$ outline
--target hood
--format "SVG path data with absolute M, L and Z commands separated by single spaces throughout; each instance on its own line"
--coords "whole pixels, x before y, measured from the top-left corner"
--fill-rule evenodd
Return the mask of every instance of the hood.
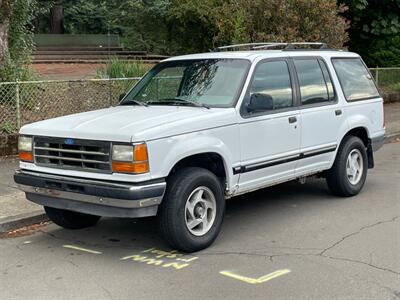
M 20 131 L 21 134 L 46 136 L 63 137 L 124 142 L 145 141 L 161 138 L 214 127 L 222 126 L 235 123 L 235 119 L 236 113 L 234 108 L 214 108 L 208 109 L 200 107 L 174 106 L 160 106 L 152 105 L 147 107 L 141 106 L 119 106 L 93 111 L 70 115 L 38 122 L 23 126 Z

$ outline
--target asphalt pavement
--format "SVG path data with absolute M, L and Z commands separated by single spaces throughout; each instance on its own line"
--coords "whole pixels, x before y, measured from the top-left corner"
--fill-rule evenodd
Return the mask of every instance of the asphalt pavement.
M 329 194 L 324 179 L 312 179 L 303 184 L 291 182 L 232 199 L 228 201 L 225 221 L 220 236 L 212 246 L 203 251 L 188 256 L 170 249 L 157 233 L 154 218 L 132 220 L 104 219 L 96 226 L 88 229 L 73 231 L 62 229 L 51 223 L 13 232 L 0 238 L 0 299 L 400 299 L 400 142 L 385 145 L 376 155 L 376 168 L 369 171 L 367 182 L 361 194 L 351 198 L 338 198 Z

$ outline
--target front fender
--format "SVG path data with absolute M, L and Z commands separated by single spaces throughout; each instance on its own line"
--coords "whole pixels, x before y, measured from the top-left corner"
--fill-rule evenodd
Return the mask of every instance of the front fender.
M 152 174 L 152 177 L 157 178 L 167 177 L 172 169 L 180 160 L 193 155 L 205 153 L 214 153 L 218 154 L 222 157 L 227 178 L 228 190 L 237 183 L 237 175 L 233 175 L 232 166 L 238 159 L 238 154 L 232 153 L 232 149 L 239 149 L 238 144 L 238 139 L 232 138 L 226 138 L 231 135 L 226 133 L 223 138 L 213 135 L 207 134 L 200 132 L 196 132 L 167 138 L 150 142 L 148 146 L 150 161 L 150 170 Z

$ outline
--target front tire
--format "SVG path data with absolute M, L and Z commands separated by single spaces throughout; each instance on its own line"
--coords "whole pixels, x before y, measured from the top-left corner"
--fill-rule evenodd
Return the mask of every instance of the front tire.
M 45 206 L 44 208 L 47 215 L 51 221 L 60 226 L 67 229 L 80 229 L 89 227 L 93 226 L 100 220 L 100 216 L 91 215 L 72 211 L 55 208 Z
M 346 197 L 350 197 L 358 194 L 364 185 L 366 179 L 368 167 L 366 148 L 364 144 L 360 138 L 353 136 L 346 136 L 343 140 L 338 151 L 334 164 L 327 174 L 326 178 L 329 189 L 335 195 Z
M 222 185 L 217 177 L 212 173 L 205 169 L 194 167 L 179 170 L 168 179 L 166 193 L 159 210 L 159 222 L 160 232 L 172 248 L 186 252 L 191 253 L 205 248 L 212 244 L 220 232 L 225 210 L 225 199 Z

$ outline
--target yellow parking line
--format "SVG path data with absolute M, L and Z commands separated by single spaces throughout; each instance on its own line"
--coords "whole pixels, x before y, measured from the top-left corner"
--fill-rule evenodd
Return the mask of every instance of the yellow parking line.
M 102 254 L 102 252 L 97 251 L 93 250 L 80 247 L 72 245 L 63 245 L 64 248 L 67 248 L 76 250 L 90 253 L 95 254 Z
M 244 276 L 228 271 L 221 271 L 220 274 L 251 284 L 258 284 L 263 283 L 291 272 L 289 269 L 281 269 L 266 275 L 262 276 L 258 278 L 253 278 Z

